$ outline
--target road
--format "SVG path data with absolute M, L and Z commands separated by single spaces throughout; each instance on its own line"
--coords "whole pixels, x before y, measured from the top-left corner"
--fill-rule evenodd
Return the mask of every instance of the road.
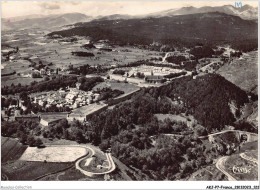
M 240 153 L 242 154 L 239 154 L 241 158 L 242 158 L 249 161 L 256 163 L 258 166 L 258 160 L 249 156 L 248 156 L 244 153 Z
M 208 137 L 217 135 L 222 134 L 228 132 L 240 132 L 246 134 L 252 135 L 256 135 L 256 136 L 259 134 L 244 131 L 236 130 L 225 130 L 223 131 L 214 133 L 203 136 L 199 136 L 198 138 L 203 138 L 201 139 L 205 138 L 209 138 Z M 187 135 L 173 134 L 165 134 L 164 135 L 169 136 L 173 136 L 180 137 L 185 136 Z M 150 136 L 150 138 L 156 137 L 154 136 Z
M 229 173 L 225 171 L 224 166 L 225 163 L 228 158 L 228 156 L 224 156 L 226 157 L 222 157 L 217 161 L 216 165 L 217 169 L 218 169 L 227 176 L 229 181 L 236 181 L 236 179 L 229 174 Z
M 162 61 L 162 63 L 164 63 L 166 59 L 171 52 L 167 52 L 163 58 Z
M 112 158 L 111 153 L 106 153 L 107 160 L 109 164 L 109 166 L 108 167 L 104 167 L 108 169 L 108 171 L 98 173 L 87 171 L 81 168 L 79 164 L 82 160 L 86 159 L 86 157 L 84 157 L 78 160 L 75 165 L 76 165 L 76 169 L 80 170 L 81 172 L 82 173 L 87 176 L 91 177 L 95 175 L 99 175 L 106 174 L 110 173 L 115 170 L 116 167 Z M 88 148 L 92 151 L 92 155 L 90 157 L 94 155 L 94 150 L 92 148 L 88 147 L 86 148 Z M 89 157 L 88 155 L 87 157 Z
M 229 156 L 223 156 L 225 157 L 221 157 L 217 162 L 216 165 L 217 169 L 218 169 L 227 176 L 229 181 L 236 181 L 236 179 L 230 175 L 227 171 L 226 172 L 224 168 L 225 163 Z M 246 160 L 256 163 L 258 166 L 258 160 L 249 156 L 248 156 L 244 153 L 240 153 L 240 155 L 239 153 L 240 157 Z
M 245 131 L 235 130 L 225 130 L 223 131 L 211 134 L 204 136 L 200 136 L 197 138 L 203 138 L 216 135 L 222 134 L 228 132 L 240 132 L 245 134 L 254 135 L 258 135 L 258 134 Z

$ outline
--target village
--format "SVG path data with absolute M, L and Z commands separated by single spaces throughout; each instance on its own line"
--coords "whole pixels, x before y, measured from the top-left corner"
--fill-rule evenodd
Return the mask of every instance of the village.
M 161 57 L 151 57 L 149 61 L 142 61 L 137 64 L 128 63 L 123 64 L 119 61 L 115 59 L 109 66 L 92 66 L 88 67 L 93 69 L 93 74 L 88 74 L 84 76 L 72 73 L 78 68 L 70 64 L 58 67 L 52 63 L 44 61 L 35 55 L 25 59 L 30 62 L 28 71 L 16 74 L 23 78 L 41 79 L 40 83 L 47 83 L 57 78 L 63 79 L 63 77 L 73 76 L 78 78 L 83 77 L 83 78 L 100 77 L 107 83 L 127 83 L 136 86 L 137 90 L 143 87 L 157 87 L 168 84 L 172 80 L 186 76 L 193 76 L 193 80 L 198 75 L 209 72 L 214 72 L 215 65 L 223 65 L 223 57 L 228 60 L 233 49 L 226 47 L 218 47 L 215 51 L 222 51 L 222 54 L 212 56 L 212 58 L 198 60 L 200 64 L 192 66 L 193 71 L 184 67 L 188 61 L 192 65 L 195 57 L 190 53 L 190 49 L 186 48 L 179 50 L 177 49 L 172 52 L 161 53 Z M 41 118 L 52 118 L 39 123 L 46 125 L 50 123 L 59 121 L 61 118 L 65 118 L 69 121 L 76 119 L 82 122 L 86 122 L 86 118 L 90 113 L 92 114 L 107 108 L 109 102 L 100 101 L 101 92 L 90 90 L 86 91 L 80 89 L 81 83 L 76 82 L 75 87 L 66 86 L 58 90 L 54 90 L 32 93 L 28 95 L 32 103 L 42 107 L 45 113 L 36 114 L 32 111 L 28 113 L 26 112 L 28 108 L 25 106 L 23 100 L 21 100 L 15 95 L 17 104 L 13 104 L 6 108 L 2 108 L 2 118 L 6 120 L 16 120 L 22 118 L 40 118 L 40 115 L 45 115 Z M 59 36 L 53 36 L 52 43 L 75 44 L 72 46 L 82 49 L 82 46 L 89 51 L 90 50 L 97 55 L 109 53 L 111 51 L 115 53 L 133 51 L 131 50 L 123 49 L 110 45 L 109 40 L 100 40 L 93 44 L 88 38 L 77 37 L 69 38 L 62 38 Z M 172 58 L 182 58 L 174 63 L 170 59 Z M 100 68 L 105 70 L 102 74 L 96 73 Z M 136 91 L 126 93 L 132 96 Z M 113 102 L 119 103 L 121 98 Z M 7 54 L 8 59 L 10 59 L 9 53 Z M 7 97 L 2 95 L 2 99 Z M 13 58 L 9 61 L 14 62 Z M 157 44 L 151 44 L 152 47 Z M 195 70 L 197 74 L 193 74 Z M 54 54 L 57 54 L 56 49 Z M 36 83 L 32 82 L 31 85 Z M 197 48 L 201 48 L 199 45 Z

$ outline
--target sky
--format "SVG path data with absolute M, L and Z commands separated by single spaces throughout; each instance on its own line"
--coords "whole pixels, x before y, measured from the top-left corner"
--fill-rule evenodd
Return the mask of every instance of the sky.
M 198 7 L 207 6 L 211 6 L 234 5 L 236 1 L 149 1 L 144 1 L 36 1 L 1 1 L 1 12 L 2 18 L 5 18 L 21 16 L 36 14 L 44 14 L 42 15 L 68 13 L 77 12 L 85 14 L 93 17 L 101 15 L 102 16 L 115 14 L 119 14 L 140 15 L 145 14 L 171 9 L 190 6 Z M 254 7 L 258 7 L 258 1 L 246 1 L 246 4 L 250 5 Z M 245 3 L 245 0 L 240 2 Z

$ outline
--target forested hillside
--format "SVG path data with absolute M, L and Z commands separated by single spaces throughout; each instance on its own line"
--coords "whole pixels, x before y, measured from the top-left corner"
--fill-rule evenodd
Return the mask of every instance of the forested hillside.
M 243 105 L 248 102 L 248 98 L 246 93 L 238 87 L 232 83 L 228 81 L 223 77 L 214 74 L 210 74 L 202 76 L 192 80 L 192 77 L 183 77 L 177 80 L 174 80 L 171 84 L 162 87 L 158 89 L 156 93 L 159 93 L 159 96 L 165 94 L 173 100 L 178 100 L 179 96 L 182 101 L 183 101 L 184 107 L 188 109 L 187 113 L 192 115 L 204 126 L 210 131 L 215 128 L 220 129 L 225 125 L 232 124 L 235 120 L 233 113 L 231 113 L 229 105 L 233 101 L 238 109 Z
M 75 25 L 76 27 L 68 30 L 58 31 L 48 34 L 48 36 L 52 36 L 56 34 L 66 37 L 75 35 L 82 36 L 91 36 L 95 42 L 95 40 L 107 39 L 117 44 L 122 45 L 131 44 L 148 45 L 156 41 L 166 44 L 172 44 L 179 45 L 183 44 L 187 45 L 195 43 L 233 43 L 237 46 L 241 40 L 244 42 L 249 39 L 257 39 L 257 23 L 253 21 L 244 20 L 238 17 L 217 12 L 211 13 L 203 13 L 188 15 L 182 15 L 170 17 L 152 18 L 121 20 L 108 20 L 94 21 L 86 23 L 79 23 Z M 255 44 L 254 47 L 258 47 L 256 41 L 247 41 Z
M 189 77 L 183 77 L 175 80 L 170 84 L 157 88 L 152 88 L 144 89 L 129 101 L 123 103 L 110 110 L 105 111 L 92 117 L 86 130 L 82 132 L 86 135 L 86 140 L 99 145 L 101 149 L 105 150 L 110 146 L 114 155 L 127 165 L 133 166 L 150 175 L 151 179 L 180 179 L 185 177 L 191 172 L 196 170 L 202 166 L 211 163 L 213 158 L 219 154 L 224 155 L 232 152 L 223 145 L 223 148 L 219 150 L 209 150 L 193 135 L 180 138 L 176 142 L 172 139 L 164 137 L 158 139 L 156 145 L 153 145 L 149 136 L 167 133 L 188 134 L 190 130 L 186 123 L 166 120 L 162 121 L 158 121 L 154 114 L 158 113 L 167 114 L 177 114 L 184 113 L 194 116 L 202 126 L 206 127 L 207 132 L 209 133 L 215 130 L 221 130 L 226 125 L 232 125 L 235 120 L 235 118 L 230 109 L 229 104 L 232 101 L 238 108 L 248 101 L 247 94 L 242 90 L 220 76 L 215 74 L 209 74 L 195 78 Z M 193 131 L 199 130 L 203 131 L 203 128 L 194 126 Z
M 93 141 L 98 144 L 100 140 L 105 139 L 118 134 L 122 130 L 133 129 L 136 125 L 145 127 L 137 128 L 145 130 L 144 134 L 151 135 L 161 133 L 180 132 L 175 128 L 159 124 L 154 115 L 158 113 L 167 114 L 176 114 L 185 113 L 188 115 L 193 115 L 201 125 L 205 127 L 209 133 L 215 130 L 215 129 L 220 130 L 226 125 L 232 125 L 235 120 L 235 117 L 231 111 L 229 104 L 232 102 L 238 109 L 245 103 L 249 101 L 246 93 L 242 90 L 221 76 L 214 74 L 208 74 L 194 79 L 190 76 L 177 79 L 167 85 L 157 88 L 152 88 L 144 89 L 129 101 L 116 106 L 114 109 L 103 112 L 91 118 L 91 131 L 95 131 L 88 140 Z M 185 127 L 183 127 L 181 131 L 185 131 Z
M 160 87 L 144 88 L 129 100 L 117 105 L 112 109 L 107 110 L 88 118 L 88 122 L 83 124 L 76 120 L 69 124 L 65 118 L 58 123 L 50 125 L 40 132 L 38 128 L 32 128 L 34 132 L 42 135 L 46 138 L 62 138 L 83 143 L 89 142 L 99 146 L 104 151 L 111 147 L 112 154 L 129 167 L 133 169 L 141 175 L 146 174 L 144 180 L 177 180 L 184 179 L 203 166 L 211 164 L 215 158 L 220 155 L 228 155 L 232 154 L 234 150 L 229 147 L 223 142 L 218 145 L 219 148 L 208 145 L 206 146 L 204 141 L 199 139 L 198 135 L 204 135 L 215 130 L 220 130 L 226 125 L 232 125 L 239 128 L 239 125 L 234 125 L 235 118 L 229 107 L 230 101 L 238 108 L 248 101 L 247 94 L 242 90 L 221 76 L 214 74 L 207 74 L 194 79 L 190 76 L 176 79 L 169 84 Z M 2 135 L 16 137 L 22 139 L 28 132 L 21 129 L 20 125 L 27 125 L 27 123 L 21 124 L 16 121 L 11 124 L 3 124 Z M 195 124 L 189 127 L 186 122 L 166 119 L 164 120 L 158 120 L 155 114 L 167 114 L 178 115 L 182 113 L 189 115 L 193 115 L 200 125 Z M 177 134 L 175 138 L 163 135 L 168 133 Z M 156 137 L 153 143 L 151 137 Z

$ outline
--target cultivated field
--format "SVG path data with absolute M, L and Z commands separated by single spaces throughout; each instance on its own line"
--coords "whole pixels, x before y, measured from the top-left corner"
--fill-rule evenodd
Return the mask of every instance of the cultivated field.
M 43 155 L 38 158 L 36 154 L 31 154 L 30 156 L 25 153 L 32 148 L 21 144 L 17 140 L 10 138 L 5 137 L 1 137 L 1 162 L 2 180 L 33 180 L 38 178 L 41 176 L 51 173 L 60 171 L 74 165 L 73 163 L 64 162 L 62 163 L 51 163 L 45 162 L 47 163 L 37 161 L 44 157 Z M 29 160 L 34 160 L 33 162 L 29 161 L 25 161 L 18 158 L 25 155 L 29 156 Z M 66 155 L 66 152 L 62 153 Z M 52 153 L 55 154 L 55 152 Z M 41 150 L 43 149 L 38 149 Z
M 2 166 L 2 172 L 7 176 L 8 180 L 34 180 L 42 176 L 44 176 L 48 174 L 61 171 L 74 165 L 75 164 L 69 163 L 55 163 L 31 162 L 23 161 L 19 160 L 14 162 L 7 165 Z
M 1 87 L 6 86 L 11 86 L 12 84 L 17 85 L 20 83 L 22 85 L 30 85 L 30 83 L 35 81 L 38 82 L 42 81 L 44 79 L 42 78 L 32 78 L 22 77 L 15 75 L 9 75 L 11 76 L 7 76 L 1 77 Z
M 12 54 L 12 62 L 7 61 L 3 70 L 2 71 L 3 73 L 7 73 L 15 71 L 21 74 L 27 74 L 31 68 L 29 68 L 30 62 L 24 59 L 33 57 L 33 61 L 37 63 L 40 61 L 45 65 L 49 63 L 53 64 L 48 66 L 50 69 L 61 68 L 67 68 L 71 63 L 75 67 L 83 65 L 88 64 L 93 66 L 100 65 L 108 66 L 118 64 L 125 64 L 140 60 L 148 59 L 158 57 L 156 58 L 162 57 L 159 52 L 138 49 L 130 46 L 126 47 L 115 46 L 111 52 L 102 51 L 94 48 L 87 50 L 80 46 L 85 45 L 88 40 L 84 39 L 79 40 L 74 42 L 61 42 L 57 40 L 49 39 L 44 35 L 51 31 L 45 31 L 40 33 L 33 29 L 29 30 L 15 32 L 11 34 L 4 33 L 2 39 L 2 44 L 6 45 L 2 47 L 7 51 L 11 47 L 18 47 L 19 49 L 18 53 Z M 14 75 L 13 77 L 5 78 L 2 77 L 2 86 L 21 83 L 23 85 L 28 84 L 33 81 L 38 81 L 43 79 L 24 78 Z M 96 56 L 92 57 L 81 57 L 70 54 L 74 51 L 80 51 L 93 53 Z
M 5 137 L 1 137 L 1 163 L 4 164 L 4 163 L 14 161 L 20 158 L 20 157 L 24 152 L 26 150 L 27 146 L 23 145 L 17 141 L 17 140 Z
M 65 140 L 61 140 L 49 143 L 45 148 L 29 147 L 25 146 L 21 144 L 16 140 L 10 138 L 2 137 L 1 141 L 2 151 L 1 149 L 2 167 L 2 180 L 81 180 L 93 180 L 83 174 L 75 168 L 75 162 L 78 158 L 83 157 L 86 159 L 93 155 L 92 151 L 84 147 L 84 145 L 80 146 L 75 142 Z M 105 154 L 97 148 L 93 146 L 89 145 L 94 151 L 94 155 L 92 162 L 88 166 L 89 171 L 98 171 L 100 172 L 108 170 L 106 168 L 100 169 L 96 168 L 98 164 L 105 166 L 107 162 Z M 95 177 L 95 180 L 103 180 L 103 176 Z

